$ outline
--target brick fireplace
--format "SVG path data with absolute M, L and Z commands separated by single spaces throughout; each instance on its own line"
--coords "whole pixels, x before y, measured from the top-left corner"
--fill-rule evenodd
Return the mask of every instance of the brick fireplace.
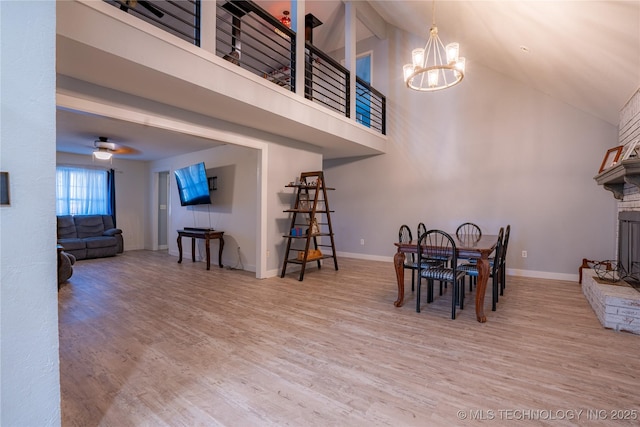
M 586 272 L 582 285 L 585 296 L 590 303 L 602 325 L 607 328 L 640 334 L 640 253 L 640 154 L 628 150 L 637 143 L 640 148 L 640 90 L 638 90 L 621 111 L 619 127 L 619 142 L 623 147 L 623 153 L 630 154 L 627 159 L 620 161 L 597 175 L 594 179 L 607 190 L 611 191 L 617 200 L 618 222 L 617 245 L 617 259 L 626 272 L 634 276 L 615 283 L 600 280 L 593 269 Z
M 640 265 L 640 149 L 636 148 L 634 152 L 629 150 L 633 147 L 640 147 L 640 88 L 621 111 L 619 126 L 619 143 L 623 148 L 623 156 L 628 157 L 598 174 L 594 179 L 606 189 L 612 192 L 617 202 L 618 219 L 619 223 L 617 238 L 617 258 L 628 272 L 636 271 Z

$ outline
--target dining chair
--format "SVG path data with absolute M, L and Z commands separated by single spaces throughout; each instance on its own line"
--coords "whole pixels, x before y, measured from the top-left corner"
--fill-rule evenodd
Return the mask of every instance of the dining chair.
M 427 230 L 425 224 L 422 222 L 421 221 L 418 225 L 417 230 L 417 236 L 418 238 L 424 234 Z
M 502 296 L 506 287 L 506 259 L 510 233 L 510 223 L 506 227 L 504 237 L 503 239 L 502 252 L 500 259 L 500 295 Z
M 424 259 L 422 261 L 423 268 L 428 268 L 433 266 L 442 264 L 444 262 L 446 263 L 447 260 L 429 259 L 430 260 Z M 426 226 L 423 222 L 419 222 L 417 229 L 418 233 L 417 236 L 418 238 L 427 232 Z M 440 288 L 440 294 L 442 295 L 443 282 L 439 282 Z M 444 281 L 444 287 L 447 288 L 447 283 Z M 417 264 L 416 267 L 417 269 Z
M 412 253 L 405 253 L 405 261 L 403 267 L 404 269 L 411 270 L 412 288 L 413 292 L 415 288 L 415 276 L 417 271 L 416 254 Z M 411 243 L 413 239 L 412 238 L 412 234 L 410 228 L 406 225 L 402 225 L 399 230 L 399 243 Z
M 492 280 L 492 311 L 496 311 L 497 303 L 499 298 L 498 294 L 502 292 L 501 288 L 502 276 L 502 271 L 501 267 L 504 254 L 504 248 L 503 244 L 504 240 L 504 228 L 501 227 L 498 234 L 497 244 L 496 246 L 494 258 L 489 258 L 490 268 L 489 273 Z M 459 266 L 460 270 L 464 271 L 466 275 L 476 280 L 479 274 L 477 267 L 477 263 L 466 263 Z M 464 293 L 464 285 L 462 291 Z
M 462 236 L 466 236 L 468 238 L 472 238 L 476 240 L 476 241 L 480 239 L 482 235 L 482 232 L 479 226 L 473 223 L 469 222 L 465 222 L 458 227 L 456 231 L 456 236 L 460 240 Z
M 459 226 L 456 231 L 456 237 L 460 240 L 468 240 L 477 241 L 482 237 L 482 232 L 479 226 L 473 223 L 469 222 L 465 222 Z M 476 282 L 474 277 L 470 275 L 469 286 L 469 291 L 471 292 Z M 477 261 L 473 258 L 464 258 L 459 260 L 469 264 L 473 264 Z
M 458 270 L 457 263 L 456 245 L 452 237 L 446 232 L 439 230 L 429 230 L 418 238 L 417 248 L 418 260 L 418 277 L 416 305 L 416 311 L 420 313 L 421 293 L 421 284 L 423 279 L 427 279 L 427 303 L 433 302 L 433 284 L 435 280 L 452 284 L 452 289 L 451 318 L 455 320 L 456 314 L 456 306 L 459 304 L 461 310 L 464 306 L 464 299 L 460 289 L 461 281 L 465 275 L 464 271 Z M 446 259 L 450 261 L 446 264 L 434 264 L 427 268 L 423 268 L 423 261 L 444 260 Z M 442 295 L 442 286 L 439 291 Z

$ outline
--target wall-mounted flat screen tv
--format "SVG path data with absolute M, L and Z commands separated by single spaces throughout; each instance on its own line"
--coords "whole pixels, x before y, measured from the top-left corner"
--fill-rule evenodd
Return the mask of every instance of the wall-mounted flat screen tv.
M 175 170 L 175 174 L 180 198 L 181 205 L 185 206 L 205 204 L 211 204 L 211 201 L 204 162 L 193 165 Z

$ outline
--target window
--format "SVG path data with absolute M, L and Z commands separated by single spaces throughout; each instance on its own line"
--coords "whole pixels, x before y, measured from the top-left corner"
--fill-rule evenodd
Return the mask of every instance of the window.
M 356 85 L 356 118 L 357 122 L 369 127 L 371 126 L 371 94 L 368 88 L 358 83 Z M 371 85 L 371 53 L 367 53 L 356 58 L 356 76 L 364 81 L 367 85 Z
M 56 215 L 63 215 L 112 214 L 111 204 L 110 177 L 112 174 L 105 170 L 89 169 L 79 167 L 59 166 L 56 173 Z

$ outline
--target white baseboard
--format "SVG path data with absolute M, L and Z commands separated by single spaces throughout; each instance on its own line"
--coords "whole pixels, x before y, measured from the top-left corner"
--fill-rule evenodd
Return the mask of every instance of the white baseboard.
M 273 269 L 271 270 L 267 270 L 265 273 L 264 279 L 265 278 L 269 278 L 279 276 L 279 275 L 281 272 L 281 270 L 279 269 Z
M 579 278 L 579 274 L 572 274 L 549 272 L 535 271 L 527 270 L 511 269 L 507 269 L 507 275 L 535 278 L 548 279 L 554 280 L 569 281 L 578 282 Z
M 514 269 L 507 269 L 507 273 L 508 275 L 524 277 L 546 279 L 568 281 L 578 282 L 579 278 L 578 274 L 572 274 L 548 272 Z M 389 262 L 393 263 L 393 256 L 389 257 L 381 256 L 369 255 L 357 253 L 337 252 L 337 255 L 341 257 L 377 261 Z
M 390 257 L 386 256 L 381 256 L 362 254 L 358 253 L 336 252 L 337 257 L 341 257 L 359 259 L 369 260 L 374 261 L 378 261 L 389 262 L 393 263 L 393 256 Z

